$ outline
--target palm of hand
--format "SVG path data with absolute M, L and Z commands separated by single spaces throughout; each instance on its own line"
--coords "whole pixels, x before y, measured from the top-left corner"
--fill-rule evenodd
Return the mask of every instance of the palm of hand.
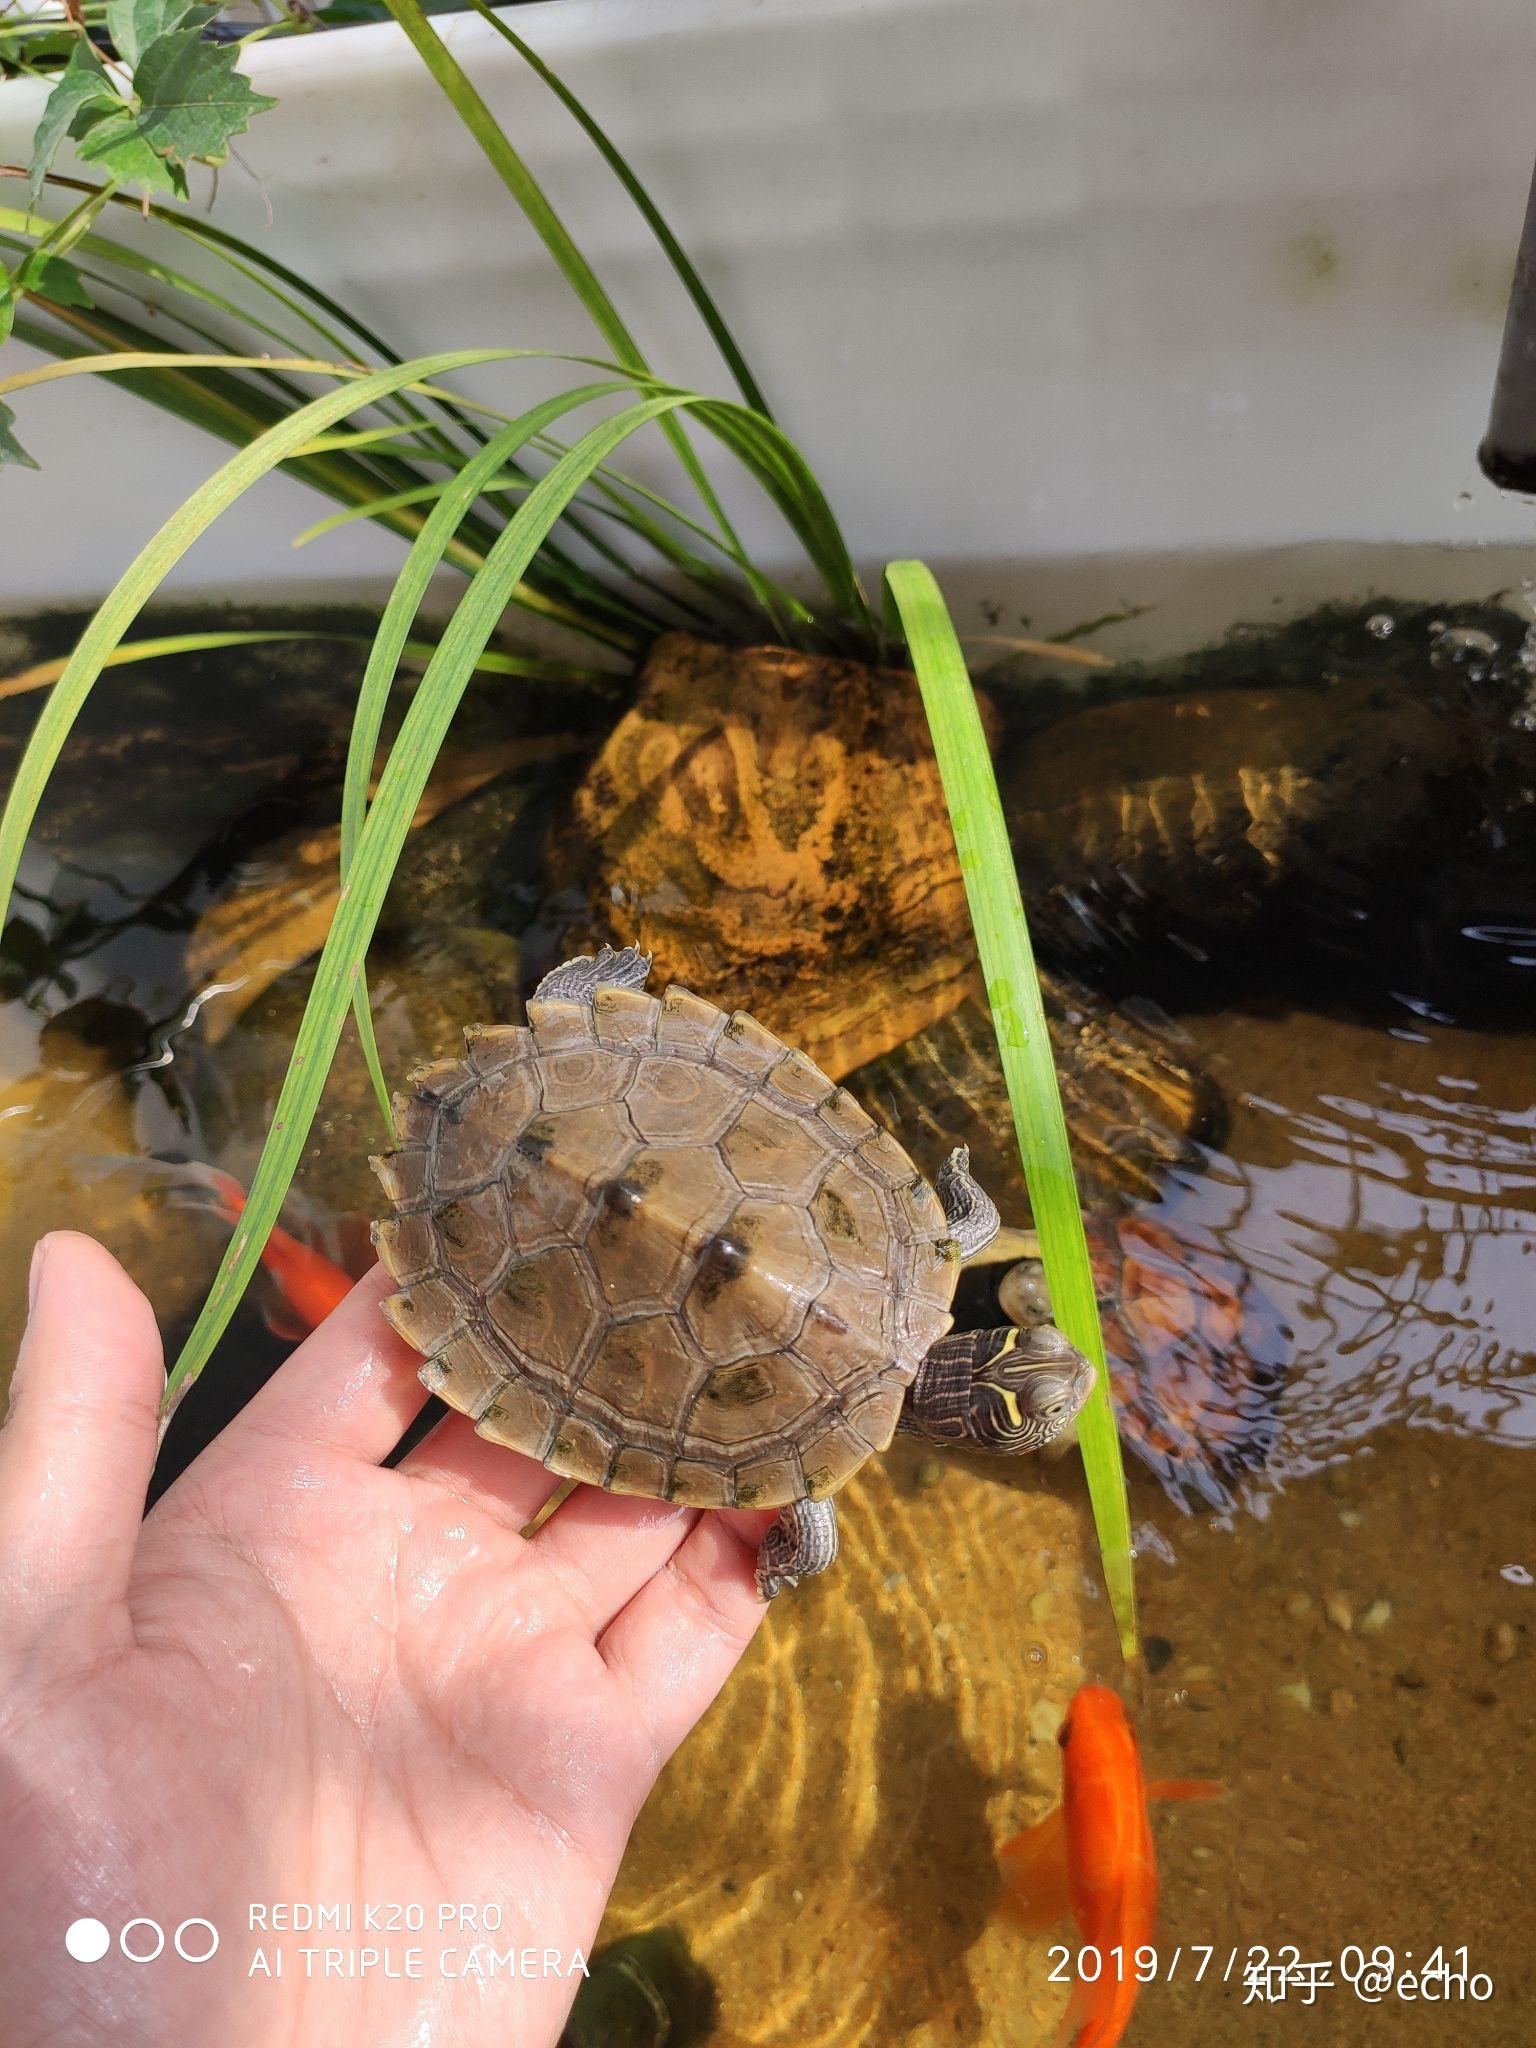
M 160 1370 L 144 1303 L 100 1248 L 69 1238 L 50 1240 L 11 1418 L 0 1438 L 0 1542 L 12 1563 L 0 1641 L 0 1818 L 11 1850 L 0 1879 L 0 1978 L 9 2043 L 289 2042 L 554 2042 L 634 1819 L 661 1766 L 735 1663 L 762 1611 L 750 1576 L 763 1517 L 708 1515 L 580 1491 L 529 1541 L 518 1533 L 558 1482 L 451 1418 L 394 1471 L 377 1467 L 419 1401 L 412 1360 L 377 1317 L 378 1281 L 367 1281 L 138 1528 Z M 115 1949 L 89 1969 L 66 1959 L 62 1933 L 84 1913 L 116 1930 L 143 1914 L 168 1932 L 195 1915 L 220 1930 L 213 1961 L 132 1964 Z M 306 1932 L 251 1927 L 251 1908 L 290 1902 L 339 1907 L 352 1924 Z

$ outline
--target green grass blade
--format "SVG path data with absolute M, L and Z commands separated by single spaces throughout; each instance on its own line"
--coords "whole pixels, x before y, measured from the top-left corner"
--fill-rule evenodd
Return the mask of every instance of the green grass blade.
M 137 395 L 226 442 L 244 447 L 303 401 L 283 396 L 284 383 L 263 358 L 168 349 L 162 339 L 99 307 L 88 313 L 35 300 L 68 335 L 60 335 L 44 324 L 17 319 L 16 336 L 59 360 L 55 371 L 116 375 Z M 287 471 L 331 498 L 349 503 L 378 491 L 372 476 L 342 454 L 313 456 L 299 449 L 283 461 Z M 473 569 L 485 556 L 467 544 L 457 566 Z M 384 521 L 396 532 L 413 533 L 419 523 L 403 516 Z M 29 373 L 32 382 L 45 381 L 47 372 Z M 236 373 L 253 370 L 265 384 Z
M 103 667 L 121 666 L 187 653 L 276 642 L 351 637 L 315 632 L 303 628 L 199 631 L 150 638 L 120 645 L 103 660 Z M 42 662 L 0 679 L 0 701 L 56 683 L 68 665 L 68 657 Z
M 958 851 L 1056 1321 L 1070 1341 L 1098 1367 L 1097 1385 L 1079 1421 L 1078 1433 L 1108 1590 L 1125 1656 L 1136 1655 L 1137 1630 L 1128 1500 L 1093 1281 L 1047 1028 L 1017 877 L 987 742 L 959 643 L 935 578 L 921 561 L 889 564 L 885 578 L 921 688 Z
M 612 380 L 578 387 L 541 404 L 502 430 L 441 487 L 433 509 L 416 538 L 381 618 L 360 688 L 344 772 L 340 829 L 340 879 L 345 889 L 365 819 L 368 787 L 389 695 L 412 626 L 462 518 L 487 485 L 532 437 L 569 411 L 626 387 Z M 390 1096 L 378 1051 L 363 963 L 359 961 L 353 1000 L 354 1014 L 365 1059 L 387 1131 L 390 1125 Z
M 306 546 L 350 524 L 365 520 L 382 520 L 386 514 L 406 508 L 435 502 L 443 496 L 447 486 L 442 480 L 431 480 L 351 505 L 314 522 L 294 536 L 292 544 L 295 548 Z M 523 490 L 527 488 L 527 479 L 507 477 L 500 479 L 491 479 L 482 487 L 485 492 Z
M 686 395 L 648 398 L 594 427 L 537 485 L 498 540 L 461 599 L 402 723 L 361 830 L 347 882 L 325 943 L 261 1158 L 252 1176 L 247 1203 L 195 1326 L 168 1379 L 162 1412 L 167 1416 L 205 1364 L 255 1270 L 269 1232 L 276 1222 L 317 1109 L 358 974 L 415 811 L 470 675 L 505 609 L 508 591 L 514 588 L 566 505 L 596 467 L 627 435 L 688 403 Z
M 594 513 L 619 522 L 716 601 L 740 614 L 751 610 L 748 594 L 721 564 L 706 559 L 682 542 L 671 527 L 696 535 L 703 544 L 727 561 L 733 560 L 717 534 L 665 497 L 625 473 L 606 465 L 593 478 L 592 489 L 608 502 L 603 505 L 585 497 Z M 760 580 L 772 590 L 782 616 L 807 625 L 814 617 L 793 592 L 759 571 Z M 540 436 L 539 446 L 558 455 L 566 453 L 566 445 L 553 436 Z M 668 589 L 662 593 L 709 625 L 704 613 Z M 645 507 L 653 505 L 663 517 L 654 520 Z M 747 623 L 756 626 L 761 622 L 754 615 Z
M 353 354 L 347 334 L 386 364 L 401 360 L 374 331 L 296 273 L 210 223 L 155 201 L 144 210 L 221 259 L 231 270 L 344 357 Z M 102 266 L 117 266 L 174 294 L 169 309 L 193 333 L 210 339 L 209 331 L 188 318 L 184 306 L 199 303 L 303 354 L 284 330 L 188 273 L 100 236 L 86 236 L 79 247 L 89 250 L 92 281 L 102 283 Z M 157 382 L 145 371 L 132 379 L 133 389 L 227 439 L 237 439 L 251 402 L 232 377 L 213 386 L 211 374 L 189 371 Z M 607 629 L 594 636 L 616 646 L 622 632 L 655 630 L 659 621 L 625 614 L 610 586 L 583 579 L 564 551 L 545 549 L 531 583 L 540 593 L 595 607 Z M 672 541 L 631 502 L 620 501 L 620 513 L 637 537 L 698 583 L 709 602 L 740 613 L 744 602 L 715 571 Z M 348 506 L 373 502 L 376 516 L 398 533 L 412 534 L 410 490 L 422 487 L 419 471 L 406 483 L 396 476 L 373 489 L 318 471 L 304 478 Z M 784 587 L 744 563 L 734 534 L 725 542 L 702 528 L 746 579 L 759 608 L 787 623 L 809 624 L 805 609 Z M 573 512 L 565 520 L 610 566 L 697 621 L 710 616 L 673 590 L 662 590 L 620 557 Z M 76 335 L 89 335 L 99 347 L 132 348 L 135 336 L 119 318 L 111 335 L 101 331 L 108 314 L 89 318 L 48 306 L 49 314 Z M 337 448 L 312 447 L 299 459 L 339 452 L 359 453 L 371 444 L 396 460 L 430 459 L 426 452 L 388 444 L 388 429 L 378 428 L 361 435 L 332 437 Z M 428 401 L 457 432 L 483 444 L 484 434 L 467 415 L 482 408 L 456 394 L 432 392 Z M 419 409 L 403 399 L 396 401 L 405 432 L 431 437 L 445 461 L 458 462 L 464 453 Z M 708 296 L 685 256 L 625 164 L 626 185 L 668 250 L 707 301 Z M 606 156 L 613 146 L 532 51 L 525 53 L 537 73 L 560 96 Z M 760 394 L 710 301 L 720 331 L 716 335 L 751 403 L 767 413 Z M 53 174 L 48 187 L 81 193 L 93 207 L 104 197 L 123 205 L 123 195 L 75 178 Z M 0 229 L 37 234 L 53 225 L 39 217 L 0 208 Z M 455 567 L 472 568 L 492 537 L 465 525 L 459 543 L 479 541 L 479 551 L 456 557 Z M 37 345 L 59 349 L 45 329 L 27 336 Z M 248 424 L 247 439 L 260 429 Z
M 483 0 L 469 0 L 475 11 L 496 30 L 561 102 L 591 140 L 651 230 L 701 318 L 746 403 L 768 419 L 773 415 L 719 308 L 696 269 L 635 172 L 596 120 L 537 53 Z
M 352 452 L 370 447 L 374 452 L 400 456 L 407 459 L 456 464 L 463 456 L 448 457 L 439 452 L 429 451 L 403 437 L 407 432 L 420 434 L 421 428 L 404 429 L 398 423 L 374 428 L 352 431 L 340 431 L 317 437 L 300 452 L 306 454 Z
M 872 640 L 879 637 L 879 621 L 871 611 L 840 528 L 808 462 L 787 435 L 752 409 L 727 401 L 712 399 L 697 404 L 696 416 L 755 475 L 786 520 L 825 583 L 838 612 Z
M 560 361 L 602 369 L 687 408 L 750 472 L 778 508 L 824 582 L 836 610 L 870 640 L 879 638 L 880 625 L 870 609 L 836 519 L 805 458 L 782 431 L 744 404 L 678 390 L 645 372 L 601 359 L 564 352 L 526 349 L 462 351 L 454 363 L 526 360 Z M 190 368 L 266 370 L 288 374 L 323 374 L 355 380 L 367 374 L 355 365 L 308 358 L 278 359 L 150 350 L 98 358 L 74 356 L 0 379 L 0 396 L 75 375 Z M 610 644 L 623 644 L 592 622 L 546 598 L 535 604 L 531 593 L 521 601 Z M 436 396 L 437 387 L 424 376 L 394 387 Z M 421 523 L 412 510 L 388 515 L 409 522 L 413 536 Z M 753 574 L 754 594 L 760 592 L 762 579 Z
M 448 352 L 352 379 L 317 398 L 237 452 L 168 519 L 122 576 L 86 626 L 62 676 L 49 695 L 23 753 L 0 820 L 0 925 L 5 921 L 24 845 L 57 757 L 102 667 L 170 570 L 229 506 L 309 438 L 383 395 L 438 374 L 506 358 L 505 349 Z M 6 390 L 75 368 L 74 364 L 56 364 L 0 383 Z
M 226 336 L 198 316 L 196 308 L 211 302 L 209 294 L 190 295 L 160 266 L 155 279 L 171 295 L 152 334 L 103 303 L 103 291 L 125 292 L 99 261 L 71 259 L 95 292 L 95 303 L 89 311 L 61 306 L 43 296 L 29 295 L 37 309 L 76 335 L 90 338 L 101 351 L 141 351 L 146 341 L 162 352 L 174 347 L 208 349 L 211 361 L 229 352 Z M 211 366 L 203 371 L 178 373 L 182 389 L 200 390 L 206 426 L 227 439 L 252 438 L 259 429 L 305 402 L 306 394 L 296 383 L 272 368 L 238 375 Z M 378 453 L 367 442 L 350 449 L 298 451 L 289 466 L 296 474 L 304 464 L 307 479 L 334 497 L 380 496 L 400 489 L 403 482 L 422 483 L 421 451 L 404 450 L 404 459 Z M 248 335 L 284 342 L 281 331 L 245 317 L 247 350 L 253 345 Z M 447 440 L 438 460 L 460 462 L 464 455 Z M 437 434 L 424 419 L 415 431 Z M 182 331 L 172 340 L 167 331 L 171 321 Z M 392 431 L 407 431 L 408 422 L 401 420 Z M 0 232 L 0 247 L 15 239 Z M 496 529 L 479 537 L 488 544 Z
M 417 0 L 388 0 L 390 11 L 556 263 L 621 367 L 647 377 L 651 375 L 647 360 L 614 303 L 537 182 L 464 71 L 435 30 Z M 769 618 L 775 617 L 772 593 L 761 582 L 713 489 L 683 426 L 670 416 L 660 422 L 673 451 Z
M 190 632 L 121 643 L 102 663 L 104 669 L 188 653 L 275 642 L 312 641 L 358 647 L 372 646 L 372 636 L 303 628 Z M 484 673 L 612 690 L 619 678 L 616 672 L 534 656 L 523 656 L 487 651 L 476 666 Z M 0 679 L 0 701 L 47 687 L 59 681 L 68 663 L 68 656 L 37 663 Z M 404 664 L 424 666 L 436 651 L 432 642 L 407 640 L 401 657 Z
M 306 339 L 167 262 L 101 235 L 86 235 L 77 242 L 70 260 L 95 289 L 98 307 L 105 292 L 143 299 L 141 280 L 146 279 L 160 290 L 156 308 L 161 320 L 172 319 L 186 331 L 222 346 L 227 340 L 199 322 L 189 309 L 201 308 L 237 325 L 245 337 L 259 335 L 277 344 L 280 354 L 303 354 Z M 397 422 L 395 434 L 426 436 L 442 461 L 461 461 L 464 451 L 442 425 L 405 400 L 385 403 Z M 285 293 L 264 287 L 277 306 L 319 338 L 335 354 L 347 356 L 353 353 L 345 336 L 308 313 Z M 44 223 L 38 218 L 0 207 L 0 244 L 27 249 Z M 406 446 L 401 450 L 409 459 L 421 459 L 422 448 Z M 369 438 L 377 442 L 390 430 L 377 428 Z M 386 352 L 378 359 L 386 364 L 399 359 Z M 167 347 L 163 327 L 157 330 L 161 347 Z M 344 437 L 337 437 L 339 446 L 349 445 Z M 234 265 L 244 277 L 247 266 Z M 351 445 L 367 445 L 362 436 Z M 259 275 L 250 281 L 264 286 Z
M 400 399 L 381 408 L 395 413 L 400 425 L 320 438 L 288 460 L 287 468 L 350 509 L 345 515 L 307 530 L 301 542 L 354 518 L 370 518 L 399 534 L 412 534 L 421 522 L 402 515 L 434 494 L 419 465 L 424 460 L 459 466 L 466 455 L 419 409 Z M 226 440 L 241 443 L 304 400 L 301 392 L 277 371 L 279 360 L 232 355 L 218 336 L 178 303 L 173 317 L 189 334 L 224 351 L 193 369 L 124 372 L 124 379 L 137 393 Z M 529 580 L 538 600 L 531 606 L 520 596 L 518 606 L 552 618 L 551 603 L 566 607 L 559 622 L 611 646 L 635 649 L 665 623 L 633 598 L 616 592 L 551 543 Z M 103 350 L 170 356 L 173 345 L 100 306 L 88 314 L 35 299 L 54 321 Z M 162 265 L 137 266 L 186 300 L 216 306 L 266 337 L 282 339 L 280 332 Z M 455 568 L 476 567 L 502 522 L 467 519 L 455 544 Z M 632 582 L 651 587 L 578 518 L 567 513 L 566 523 Z M 390 448 L 386 438 L 397 431 L 425 435 L 433 445 L 424 449 Z M 28 328 L 23 337 L 55 354 L 67 353 L 47 328 Z M 0 210 L 0 247 L 15 239 L 6 224 L 27 218 Z M 81 271 L 100 286 L 102 265 L 88 262 Z M 234 376 L 229 366 L 235 363 L 258 376 Z M 134 268 L 124 251 L 112 259 Z M 484 435 L 475 429 L 472 442 L 483 443 Z
M 364 374 L 357 366 L 298 359 L 276 359 L 149 348 L 123 322 L 105 323 L 99 312 L 88 316 L 50 305 L 50 316 L 88 338 L 92 347 L 73 351 L 48 329 L 18 319 L 16 336 L 61 360 L 0 382 L 0 392 L 19 389 L 70 374 L 108 374 L 120 377 L 141 396 L 226 441 L 245 446 L 293 408 L 237 378 L 232 372 L 318 371 L 350 377 Z M 654 625 L 641 611 L 571 568 L 554 575 L 531 572 L 529 583 L 511 600 L 518 608 L 620 652 L 636 653 Z M 286 470 L 343 504 L 376 496 L 376 487 L 368 473 L 350 466 L 344 454 L 311 457 L 299 449 L 283 459 Z M 450 550 L 453 567 L 470 572 L 481 564 L 497 528 L 467 538 L 467 522 Z M 410 507 L 377 514 L 386 528 L 409 539 L 419 530 L 423 517 Z M 491 352 L 498 360 L 542 352 L 506 350 Z M 544 550 L 544 560 L 559 559 L 553 548 Z
M 302 321 L 338 355 L 353 352 L 338 336 L 342 329 L 383 365 L 398 365 L 402 359 L 378 333 L 310 281 L 259 248 L 183 208 L 115 191 L 111 194 L 113 205 L 156 220 L 217 256 L 227 266 Z M 446 421 L 460 431 L 474 433 L 460 405 L 440 397 L 431 401 Z M 88 181 L 54 172 L 47 179 L 48 188 L 87 193 L 103 189 Z M 129 252 L 115 243 L 118 261 L 132 262 Z

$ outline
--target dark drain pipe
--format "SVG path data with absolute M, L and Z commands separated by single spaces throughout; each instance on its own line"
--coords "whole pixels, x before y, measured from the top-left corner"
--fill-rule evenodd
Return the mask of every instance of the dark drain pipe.
M 1501 488 L 1525 494 L 1536 494 L 1536 182 L 1534 178 L 1516 263 L 1487 431 L 1478 451 L 1478 463 L 1489 480 Z

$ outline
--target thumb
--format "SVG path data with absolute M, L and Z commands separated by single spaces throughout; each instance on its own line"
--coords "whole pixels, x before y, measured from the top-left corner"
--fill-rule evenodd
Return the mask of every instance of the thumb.
M 104 1608 L 124 1597 L 156 1447 L 158 1406 L 165 1380 L 158 1329 L 148 1301 L 109 1252 L 86 1236 L 61 1231 L 41 1239 L 33 1255 L 30 1312 L 11 1389 L 10 1409 L 0 1433 L 0 1547 L 24 1610 L 51 1620 L 65 1606 Z

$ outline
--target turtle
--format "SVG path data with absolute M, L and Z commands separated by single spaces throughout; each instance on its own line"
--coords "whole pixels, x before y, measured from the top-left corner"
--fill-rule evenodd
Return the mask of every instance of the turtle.
M 1180 1505 L 1192 1497 L 1215 1509 L 1233 1505 L 1228 1481 L 1264 1467 L 1278 1431 L 1277 1403 L 1284 1386 L 1292 1334 L 1257 1281 L 1211 1237 L 1186 1221 L 1178 1228 L 1152 1213 L 1107 1205 L 1087 1211 L 1084 1218 L 1110 1381 L 1121 1435 Z M 1042 1261 L 1028 1255 L 1004 1270 L 996 1288 L 996 1308 L 1024 1330 L 1050 1321 L 1052 1311 Z
M 529 998 L 526 1024 L 470 1028 L 464 1057 L 420 1068 L 395 1102 L 395 1149 L 373 1163 L 395 1213 L 374 1226 L 380 1259 L 401 1290 L 383 1304 L 389 1322 L 424 1357 L 421 1380 L 488 1439 L 533 1456 L 560 1477 L 695 1507 L 777 1509 L 756 1561 L 764 1599 L 833 1564 L 837 1550 L 836 1490 L 897 1432 L 998 1455 L 1028 1452 L 1056 1438 L 1082 1411 L 1095 1368 L 1050 1322 L 950 1335 L 950 1307 L 962 1263 L 987 1249 L 1000 1217 L 957 1146 L 931 1183 L 850 1094 L 744 1012 L 727 1013 L 676 984 L 648 994 L 651 958 L 635 947 L 605 947 L 552 968 Z
M 1167 1032 L 1079 995 L 1059 1015 L 1053 1043 L 1096 1288 L 1110 1386 L 1121 1435 L 1179 1503 L 1230 1506 L 1230 1480 L 1262 1468 L 1274 1443 L 1292 1336 L 1257 1278 L 1196 1220 L 1178 1213 L 1178 1184 L 1191 1171 L 1198 1176 L 1223 1131 L 1225 1108 L 1214 1081 Z M 848 1084 L 920 1165 L 932 1165 L 951 1142 L 965 1143 L 1008 1223 L 1028 1219 L 1029 1196 L 1012 1140 L 1011 1111 L 989 1019 L 970 999 L 928 1031 L 848 1076 Z M 1025 1326 L 1050 1314 L 1033 1232 L 1015 1228 L 995 1240 L 984 1271 L 965 1282 L 957 1306 L 961 1322 L 1004 1316 Z
M 1321 988 L 1369 1005 L 1450 1007 L 1460 1022 L 1497 1021 L 1513 996 L 1529 1010 L 1529 903 L 1536 861 L 1530 790 L 1536 768 L 1525 648 L 1530 620 L 1503 604 L 1437 606 L 1378 601 L 1324 608 L 1273 629 L 1236 632 L 1226 641 L 1144 669 L 1124 669 L 1111 686 L 1024 713 L 999 764 L 999 779 L 1036 945 L 1055 968 L 1084 974 L 1103 995 L 1156 992 L 1199 1008 L 1224 992 Z

